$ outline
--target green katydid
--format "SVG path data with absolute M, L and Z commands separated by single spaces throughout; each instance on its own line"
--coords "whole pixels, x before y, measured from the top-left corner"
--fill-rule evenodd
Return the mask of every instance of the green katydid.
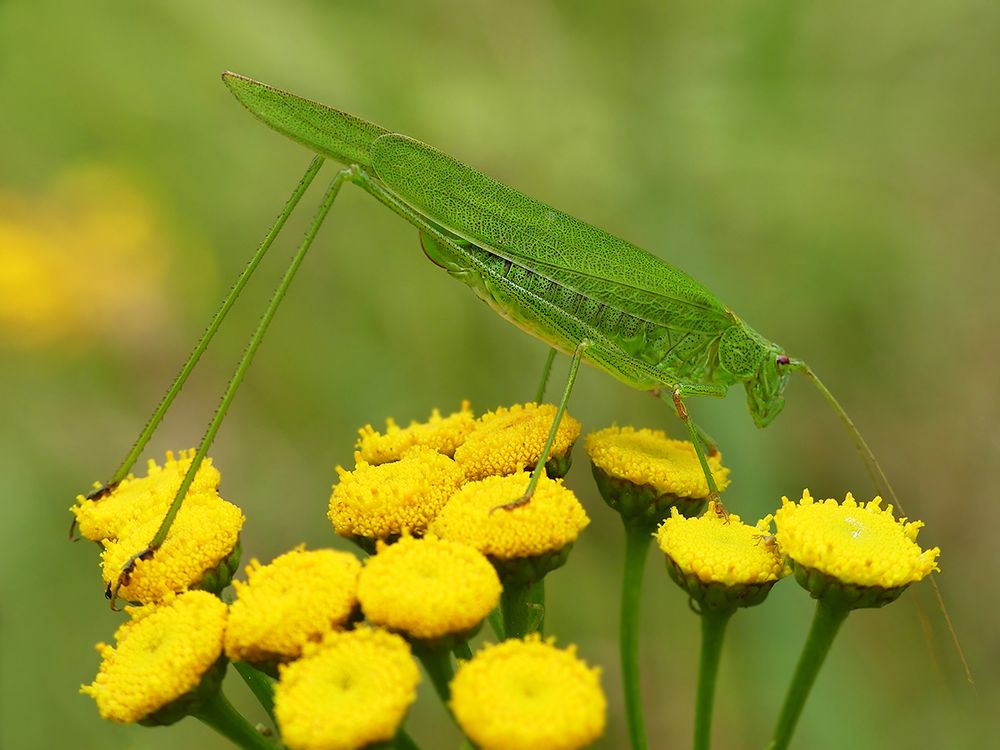
M 549 445 L 564 411 L 578 364 L 584 360 L 633 388 L 653 392 L 672 405 L 688 429 L 714 500 L 719 496 L 706 459 L 707 440 L 689 416 L 684 399 L 693 395 L 724 396 L 731 385 L 744 384 L 750 415 L 758 427 L 766 427 L 784 408 L 783 391 L 792 372 L 801 372 L 813 383 L 846 427 L 873 478 L 899 508 L 897 498 L 872 451 L 842 407 L 804 361 L 789 357 L 780 346 L 765 339 L 695 280 L 650 253 L 508 187 L 421 142 L 340 111 L 230 72 L 222 78 L 236 98 L 260 120 L 318 154 L 298 188 L 121 466 L 109 482 L 89 497 L 101 497 L 126 475 L 244 284 L 326 157 L 346 165 L 334 178 L 323 204 L 261 322 L 163 523 L 145 551 L 127 564 L 118 582 L 127 578 L 137 560 L 147 557 L 161 544 L 278 304 L 343 182 L 354 183 L 416 227 L 426 256 L 468 285 L 500 315 L 553 348 L 573 356 L 570 375 L 549 436 Z M 528 500 L 547 457 L 546 445 L 524 497 L 509 506 Z

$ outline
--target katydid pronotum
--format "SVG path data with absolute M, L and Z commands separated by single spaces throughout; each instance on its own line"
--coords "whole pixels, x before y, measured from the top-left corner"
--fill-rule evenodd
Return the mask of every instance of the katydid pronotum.
M 685 398 L 697 395 L 721 397 L 734 385 L 744 384 L 750 415 L 758 427 L 765 427 L 782 411 L 784 389 L 792 372 L 801 372 L 815 386 L 848 430 L 876 485 L 899 507 L 899 502 L 878 461 L 843 408 L 804 361 L 789 357 L 781 347 L 762 337 L 697 281 L 646 251 L 531 198 L 418 141 L 340 111 L 230 72 L 222 78 L 237 99 L 264 123 L 315 152 L 315 158 L 252 260 L 247 266 L 118 470 L 106 484 L 87 496 L 95 499 L 107 493 L 127 475 L 221 322 L 327 157 L 345 165 L 334 177 L 317 214 L 259 324 L 167 514 L 147 548 L 124 567 L 118 581 L 127 580 L 137 561 L 151 556 L 164 539 L 274 313 L 343 183 L 355 184 L 417 228 L 427 258 L 467 284 L 500 315 L 556 350 L 573 356 L 570 374 L 549 435 L 549 446 L 563 415 L 579 362 L 586 361 L 633 388 L 652 392 L 673 406 L 690 434 L 713 500 L 720 499 L 705 453 L 714 450 L 688 413 Z M 546 445 L 523 497 L 500 507 L 512 507 L 528 501 L 548 455 Z M 118 588 L 109 586 L 108 594 L 113 601 Z

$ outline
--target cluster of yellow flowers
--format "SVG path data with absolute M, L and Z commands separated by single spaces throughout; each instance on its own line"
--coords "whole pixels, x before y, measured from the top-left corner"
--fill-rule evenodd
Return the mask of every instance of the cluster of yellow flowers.
M 350 552 L 296 548 L 265 565 L 251 560 L 244 581 L 232 581 L 235 598 L 228 606 L 217 596 L 228 584 L 238 551 L 242 513 L 218 496 L 219 473 L 208 459 L 201 465 L 163 544 L 152 555 L 140 557 L 119 590 L 131 619 L 116 632 L 116 646 L 98 644 L 103 660 L 97 679 L 82 690 L 94 698 L 104 719 L 162 725 L 190 714 L 204 719 L 205 705 L 217 694 L 227 661 L 242 662 L 276 679 L 273 712 L 283 743 L 292 748 L 359 748 L 394 738 L 415 698 L 419 672 L 414 658 L 464 645 L 501 601 L 505 563 L 520 573 L 508 586 L 529 584 L 566 560 L 565 553 L 589 520 L 581 504 L 559 478 L 542 477 L 530 504 L 493 513 L 521 496 L 544 444 L 556 407 L 532 404 L 497 410 L 475 419 L 465 403 L 458 413 L 401 428 L 389 421 L 384 435 L 369 427 L 360 430 L 354 470 L 340 470 L 328 513 L 336 531 L 373 554 L 362 562 Z M 530 636 L 510 639 L 463 662 L 449 687 L 452 711 L 468 735 L 482 748 L 583 747 L 603 732 L 605 705 L 596 670 L 551 642 Z M 191 464 L 193 452 L 183 452 L 161 466 L 151 461 L 146 477 L 129 477 L 97 501 L 79 497 L 73 509 L 81 535 L 101 543 L 103 578 L 113 588 L 124 564 L 152 538 Z M 508 696 L 502 722 L 518 735 L 509 737 L 471 708 L 487 686 L 516 681 L 549 675 L 534 690 L 523 680 L 521 694 Z M 567 416 L 555 443 L 550 471 L 564 470 L 581 425 Z M 559 743 L 538 745 L 561 714 L 567 729 Z M 533 575 L 523 577 L 526 561 Z
M 230 659 L 276 678 L 272 713 L 286 747 L 322 750 L 360 748 L 397 738 L 419 681 L 419 659 L 466 736 L 482 750 L 571 750 L 591 744 L 604 730 L 606 705 L 597 670 L 510 616 L 513 606 L 531 606 L 526 594 L 545 574 L 561 565 L 589 518 L 575 495 L 561 483 L 581 425 L 566 414 L 559 428 L 549 463 L 529 503 L 519 503 L 550 430 L 556 407 L 529 403 L 495 410 L 476 419 L 465 402 L 457 413 L 402 428 L 390 420 L 383 434 L 368 426 L 360 430 L 353 470 L 340 468 L 327 511 L 334 530 L 370 554 L 362 560 L 347 551 L 294 549 L 265 564 L 251 560 L 228 605 L 219 597 L 235 571 L 243 514 L 218 496 L 219 474 L 209 459 L 202 464 L 161 547 L 137 561 L 120 590 L 131 619 L 116 631 L 116 646 L 98 645 L 103 661 L 95 682 L 84 687 L 107 720 L 153 724 L 169 723 L 189 714 L 204 719 Z M 914 541 L 920 524 L 898 520 L 879 501 L 816 502 L 807 494 L 750 526 L 712 502 L 693 446 L 650 430 L 614 427 L 587 435 L 586 448 L 601 495 L 647 541 L 654 533 L 674 579 L 704 610 L 725 611 L 761 603 L 773 584 L 792 570 L 817 598 L 833 590 L 852 606 L 879 606 L 936 568 L 937 549 L 922 552 Z M 104 581 L 113 588 L 123 565 L 153 537 L 194 456 L 184 452 L 138 478 L 130 477 L 97 501 L 80 497 L 73 509 L 82 536 L 101 543 Z M 505 626 L 493 625 L 502 643 L 470 653 L 467 642 L 500 606 Z M 717 452 L 708 461 L 720 489 L 728 485 L 728 472 Z M 455 672 L 450 652 L 464 656 Z

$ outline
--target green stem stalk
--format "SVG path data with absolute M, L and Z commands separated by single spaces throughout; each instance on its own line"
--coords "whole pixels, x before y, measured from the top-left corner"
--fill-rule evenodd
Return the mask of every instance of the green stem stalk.
M 548 353 L 545 365 L 544 366 L 540 382 L 537 389 L 534 401 L 537 405 L 542 403 L 553 364 L 557 353 L 557 349 L 551 348 Z
M 531 586 L 517 581 L 504 581 L 503 590 L 501 596 L 501 608 L 503 616 L 503 630 L 505 638 L 522 638 L 532 631 L 531 623 L 532 619 L 531 592 Z
M 828 653 L 835 636 L 851 609 L 829 603 L 819 598 L 815 615 L 795 673 L 788 690 L 783 708 L 775 729 L 772 741 L 767 750 L 786 750 L 790 742 L 793 733 L 811 688 Z
M 397 734 L 394 742 L 396 750 L 421 750 L 417 744 L 408 734 L 405 730 L 400 729 Z
M 415 653 L 423 665 L 439 697 L 450 712 L 449 702 L 450 698 L 450 683 L 454 675 L 454 670 L 450 650 L 446 648 L 422 648 L 415 651 Z
M 652 538 L 647 525 L 633 525 L 625 523 L 625 558 L 620 617 L 620 652 L 625 704 L 632 750 L 645 750 L 647 746 L 644 725 L 639 672 L 638 641 L 640 608 L 642 584 L 648 548 Z
M 216 695 L 192 715 L 199 720 L 244 750 L 276 750 L 280 746 L 265 737 L 239 713 L 225 697 L 220 689 Z
M 254 695 L 271 720 L 275 723 L 274 709 L 273 680 L 267 675 L 245 662 L 237 661 L 232 663 L 236 670 Z
M 710 748 L 713 709 L 716 681 L 725 631 L 734 609 L 717 610 L 705 608 L 701 614 L 701 626 L 702 636 L 698 684 L 695 714 L 695 726 L 693 746 L 694 750 L 706 750 Z

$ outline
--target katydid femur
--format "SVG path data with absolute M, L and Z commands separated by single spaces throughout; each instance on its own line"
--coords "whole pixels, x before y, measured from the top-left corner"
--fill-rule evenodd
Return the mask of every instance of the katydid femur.
M 550 434 L 549 444 L 563 414 L 579 361 L 586 361 L 633 388 L 653 392 L 673 406 L 690 434 L 713 500 L 718 501 L 718 492 L 705 453 L 713 449 L 689 415 L 684 398 L 694 395 L 724 396 L 731 385 L 744 384 L 750 415 L 759 428 L 768 425 L 784 407 L 783 392 L 792 371 L 802 372 L 817 388 L 847 428 L 875 482 L 899 505 L 894 493 L 874 455 L 841 406 L 806 364 L 756 332 L 697 281 L 646 251 L 531 198 L 422 143 L 337 110 L 232 73 L 224 73 L 223 80 L 240 102 L 263 122 L 314 151 L 315 158 L 252 260 L 246 267 L 118 470 L 91 498 L 110 492 L 128 473 L 235 300 L 327 157 L 346 166 L 335 175 L 317 214 L 259 324 L 160 527 L 144 551 L 126 564 L 117 582 L 126 581 L 138 560 L 152 556 L 164 539 L 274 313 L 343 183 L 355 184 L 416 227 L 428 258 L 468 285 L 500 315 L 553 348 L 573 356 L 573 365 Z M 545 447 L 524 496 L 508 505 L 527 502 L 548 456 Z M 108 596 L 114 601 L 118 586 L 109 586 Z

